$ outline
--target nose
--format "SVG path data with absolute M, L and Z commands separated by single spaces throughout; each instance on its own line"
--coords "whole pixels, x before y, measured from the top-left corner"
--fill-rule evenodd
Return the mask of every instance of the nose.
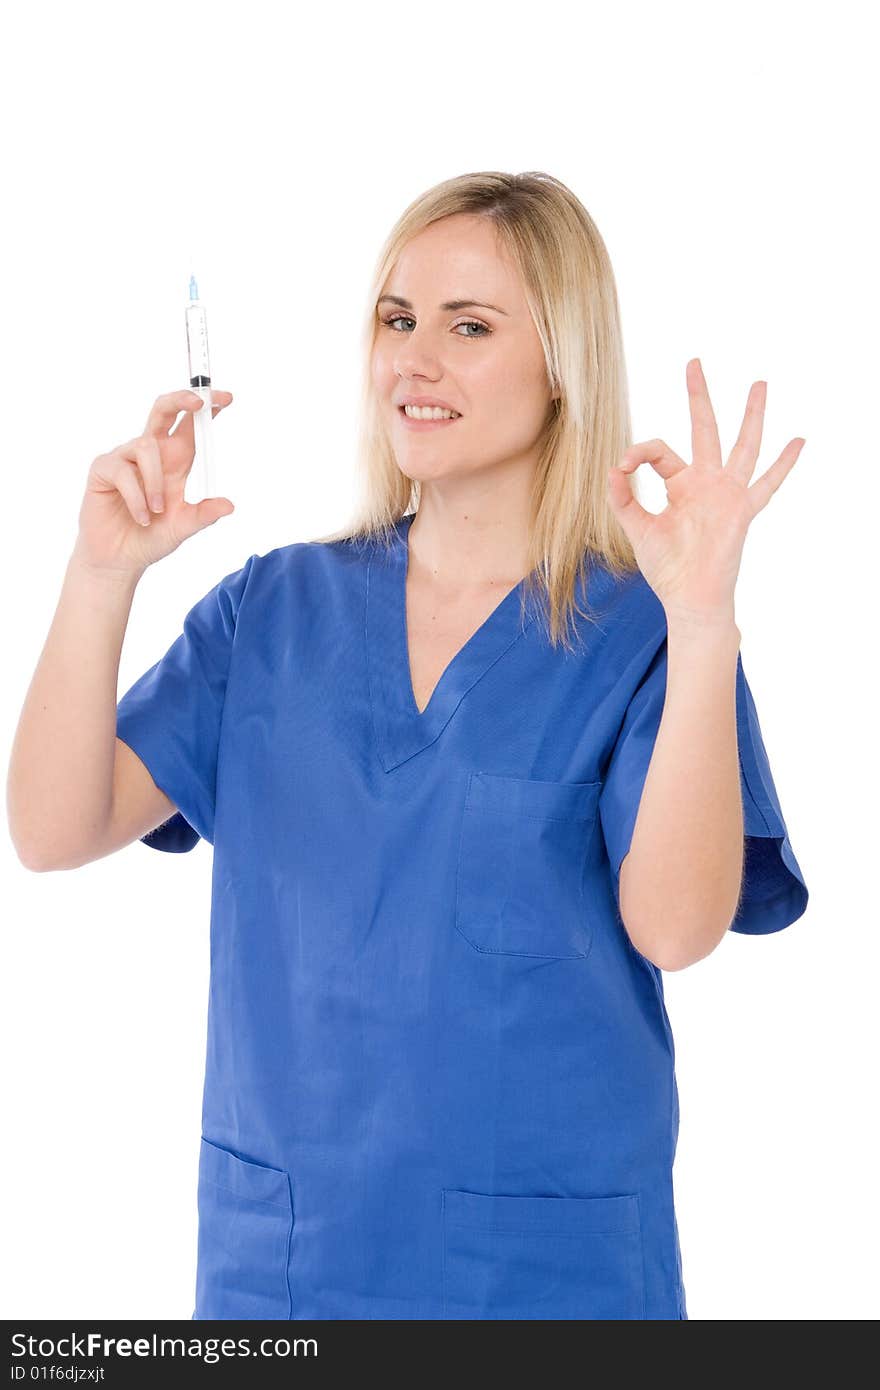
M 432 351 L 426 339 L 419 335 L 415 333 L 401 334 L 403 341 L 396 345 L 397 350 L 394 356 L 394 369 L 397 375 L 403 379 L 420 376 L 436 379 L 442 372 L 436 353 Z

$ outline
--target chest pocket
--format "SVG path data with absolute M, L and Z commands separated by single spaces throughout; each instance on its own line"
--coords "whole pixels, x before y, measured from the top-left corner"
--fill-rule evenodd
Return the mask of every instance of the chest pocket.
M 474 772 L 468 778 L 458 855 L 456 893 L 456 928 L 475 950 L 497 954 L 533 956 L 554 959 L 586 957 L 592 944 L 591 916 L 585 886 L 596 852 L 597 808 L 601 782 L 561 783 Z

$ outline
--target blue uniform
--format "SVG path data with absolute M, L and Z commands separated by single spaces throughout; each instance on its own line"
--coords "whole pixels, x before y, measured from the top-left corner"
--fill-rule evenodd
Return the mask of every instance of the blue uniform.
M 179 811 L 143 841 L 159 850 L 188 851 L 202 838 L 213 845 L 208 1036 L 199 1161 L 196 1319 L 686 1319 L 687 1313 L 671 1180 L 679 1119 L 673 1045 L 660 971 L 633 947 L 619 918 L 618 871 L 628 848 L 664 703 L 666 612 L 640 573 L 619 580 L 593 562 L 579 591 L 601 626 L 580 619 L 577 650 L 551 647 L 533 597 L 521 622 L 522 584 L 506 596 L 446 668 L 423 714 L 414 701 L 407 652 L 405 593 L 410 515 L 396 525 L 390 552 L 377 542 L 300 542 L 251 557 L 192 607 L 173 646 L 118 702 L 117 729 Z M 736 709 L 746 841 L 743 898 L 732 929 L 754 935 L 779 930 L 803 915 L 809 898 L 780 809 L 751 693 L 737 658 Z

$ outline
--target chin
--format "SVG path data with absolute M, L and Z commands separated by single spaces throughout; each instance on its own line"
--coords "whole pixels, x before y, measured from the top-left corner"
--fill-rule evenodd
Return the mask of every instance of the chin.
M 436 483 L 450 477 L 449 470 L 434 470 L 423 468 L 419 469 L 401 468 L 401 473 L 412 482 L 417 484 Z
M 460 474 L 461 470 L 450 466 L 448 460 L 438 460 L 433 463 L 429 460 L 420 459 L 416 461 L 412 460 L 402 461 L 397 457 L 398 467 L 403 474 L 412 481 L 420 483 L 438 481 L 455 477 Z

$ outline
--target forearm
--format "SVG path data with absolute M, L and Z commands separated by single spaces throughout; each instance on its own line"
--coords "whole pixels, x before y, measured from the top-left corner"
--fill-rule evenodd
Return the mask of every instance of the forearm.
M 742 883 L 744 834 L 736 724 L 736 671 L 741 635 L 732 618 L 699 620 L 671 619 L 667 621 L 667 684 L 662 717 L 645 781 L 630 849 L 620 872 L 620 913 L 636 949 L 663 969 L 680 969 L 708 955 L 724 936 L 735 914 Z
M 94 839 L 111 814 L 115 757 L 116 707 L 119 659 L 138 577 L 115 577 L 90 570 L 73 555 L 68 564 L 58 605 L 20 716 L 12 748 L 7 783 L 7 803 L 10 834 L 21 861 L 34 869 L 75 853 L 78 844 Z

